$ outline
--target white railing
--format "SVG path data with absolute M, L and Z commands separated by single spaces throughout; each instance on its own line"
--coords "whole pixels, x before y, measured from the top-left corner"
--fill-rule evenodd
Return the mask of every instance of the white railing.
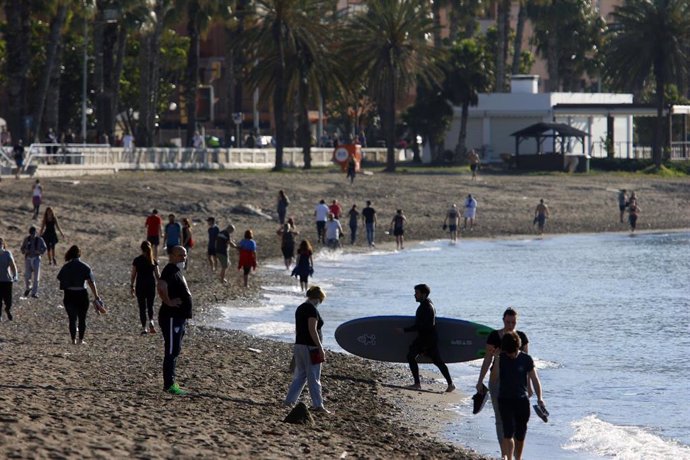
M 24 164 L 24 172 L 33 173 L 37 170 L 43 175 L 89 174 L 115 172 L 119 170 L 195 169 L 247 169 L 252 168 L 269 169 L 275 167 L 275 148 L 258 148 L 254 149 L 240 148 L 132 148 L 128 149 L 98 144 L 33 144 L 27 148 Z M 283 154 L 283 167 L 300 167 L 304 165 L 302 148 L 285 148 Z M 333 148 L 311 148 L 312 166 L 326 166 L 332 164 Z M 373 162 L 385 162 L 387 149 L 377 148 L 365 148 L 363 152 L 366 160 Z M 11 156 L 11 148 L 6 147 L 0 154 L 0 160 L 4 174 L 9 174 L 15 163 Z

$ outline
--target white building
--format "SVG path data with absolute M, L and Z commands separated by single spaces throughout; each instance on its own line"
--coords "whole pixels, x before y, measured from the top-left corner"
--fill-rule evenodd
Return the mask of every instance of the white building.
M 482 162 L 499 162 L 508 155 L 515 155 L 515 139 L 511 134 L 539 122 L 553 122 L 566 124 L 588 133 L 584 152 L 591 156 L 606 157 L 605 145 L 608 127 L 607 117 L 611 116 L 616 157 L 629 158 L 633 157 L 633 114 L 647 115 L 648 108 L 633 104 L 633 94 L 589 93 L 538 93 L 538 75 L 513 75 L 511 82 L 511 93 L 480 93 L 478 106 L 469 108 L 466 146 L 481 152 Z M 454 150 L 458 140 L 461 120 L 461 107 L 454 107 L 454 117 L 445 139 L 444 149 Z M 573 139 L 568 150 L 577 153 L 583 152 L 580 141 Z M 523 143 L 520 154 L 536 153 L 532 143 Z M 552 152 L 551 146 L 547 144 L 544 148 L 544 153 Z

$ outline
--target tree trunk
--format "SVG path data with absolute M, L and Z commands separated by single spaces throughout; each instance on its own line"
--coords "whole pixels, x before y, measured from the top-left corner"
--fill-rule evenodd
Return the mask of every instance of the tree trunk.
M 127 28 L 120 24 L 118 27 L 117 39 L 115 53 L 115 63 L 113 71 L 113 76 L 111 80 L 112 94 L 111 114 L 110 114 L 112 123 L 110 128 L 110 132 L 114 131 L 117 121 L 117 117 L 120 112 L 119 99 L 120 83 L 120 79 L 123 71 L 125 54 L 128 35 Z
M 278 62 L 276 68 L 276 86 L 273 96 L 273 102 L 276 146 L 275 147 L 275 160 L 274 171 L 281 171 L 283 168 L 283 152 L 285 140 L 285 111 L 286 81 L 285 43 L 282 31 L 283 25 L 277 22 L 273 27 L 273 35 L 278 47 Z
M 46 97 L 46 106 L 44 111 L 45 127 L 53 128 L 56 133 L 60 133 L 65 131 L 65 126 L 61 126 L 60 113 L 60 104 L 61 84 L 62 74 L 60 65 L 55 65 L 52 70 L 51 81 L 50 81 L 48 93 Z M 61 63 L 63 58 L 65 44 L 61 42 L 58 47 L 56 57 L 56 63 Z
M 23 118 L 29 114 L 28 99 L 29 84 L 28 77 L 31 64 L 31 7 L 30 2 L 23 0 L 6 0 L 5 7 L 6 27 L 3 33 L 7 51 L 6 68 L 8 105 L 6 109 L 8 118 L 8 129 L 14 141 L 21 139 L 27 142 L 30 134 Z
M 467 126 L 469 107 L 469 102 L 463 101 L 461 109 L 461 120 L 460 129 L 458 137 L 458 143 L 455 150 L 455 162 L 460 164 L 461 158 L 465 155 L 467 151 L 466 142 Z
M 34 141 L 40 141 L 40 134 L 43 129 L 44 110 L 46 105 L 46 99 L 48 94 L 54 67 L 56 67 L 58 50 L 61 42 L 61 30 L 65 22 L 67 13 L 67 5 L 63 3 L 58 6 L 55 17 L 51 20 L 45 66 L 41 75 L 38 92 L 36 100 L 36 108 L 34 114 L 35 126 Z
M 186 78 L 186 97 L 187 117 L 188 119 L 186 132 L 187 138 L 186 145 L 190 148 L 193 144 L 193 139 L 197 127 L 196 104 L 196 95 L 199 84 L 198 70 L 199 66 L 200 35 L 197 22 L 197 18 L 199 7 L 198 2 L 193 1 L 189 4 L 188 15 L 187 31 L 190 43 L 187 59 Z M 236 145 L 239 145 L 239 139 L 236 139 Z
M 310 124 L 308 114 L 308 88 L 306 74 L 300 77 L 299 94 L 299 142 L 302 148 L 304 165 L 304 169 L 311 169 L 311 141 Z
M 496 63 L 496 92 L 506 92 L 505 82 L 506 78 L 505 72 L 507 60 L 508 40 L 510 25 L 510 9 L 511 5 L 510 0 L 500 0 L 498 4 L 497 21 L 497 40 Z
M 657 116 L 655 122 L 655 131 L 653 145 L 653 159 L 656 169 L 659 170 L 662 164 L 662 140 L 664 137 L 664 119 L 663 112 L 665 104 L 665 96 L 664 92 L 665 88 L 665 77 L 663 67 L 663 56 L 657 56 L 654 66 L 654 70 L 656 87 L 656 102 Z
M 560 80 L 558 62 L 559 55 L 557 33 L 554 31 L 549 31 L 547 39 L 547 68 L 549 75 L 548 85 L 547 90 L 550 92 L 556 92 L 560 90 Z
M 527 0 L 522 0 L 520 3 L 518 16 L 517 18 L 516 31 L 514 43 L 512 66 L 512 75 L 521 74 L 520 70 L 522 49 L 522 44 L 524 32 L 524 28 L 527 17 L 527 5 L 525 4 Z

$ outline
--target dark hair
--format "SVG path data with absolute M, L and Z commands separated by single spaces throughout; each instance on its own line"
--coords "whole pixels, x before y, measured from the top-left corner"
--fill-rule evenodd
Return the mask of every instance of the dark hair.
M 253 233 L 251 229 L 249 229 L 245 231 L 244 236 L 245 239 L 253 239 Z
M 81 252 L 79 247 L 76 245 L 74 245 L 69 248 L 65 254 L 65 261 L 68 262 L 81 256 Z
M 207 222 L 214 223 L 215 223 L 215 218 L 213 217 L 208 217 L 207 220 Z
M 371 205 L 373 203 L 371 201 L 367 200 L 366 202 L 367 206 Z
M 514 331 L 506 331 L 503 336 L 501 342 L 501 351 L 509 354 L 514 353 L 521 348 L 521 340 L 518 334 Z
M 517 311 L 512 308 L 513 307 L 508 307 L 504 312 L 503 316 L 504 320 L 506 316 L 516 316 L 518 315 Z
M 430 288 L 428 285 L 424 284 L 419 284 L 414 286 L 414 290 L 417 291 L 418 291 L 428 297 L 430 293 Z
M 152 211 L 152 214 L 158 214 L 158 210 L 154 208 Z

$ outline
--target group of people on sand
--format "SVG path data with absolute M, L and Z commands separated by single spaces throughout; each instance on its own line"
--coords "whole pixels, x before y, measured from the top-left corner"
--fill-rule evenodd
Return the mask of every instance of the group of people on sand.
M 502 459 L 521 459 L 530 415 L 530 397 L 535 393 L 537 400 L 535 411 L 539 417 L 546 421 L 549 414 L 544 403 L 541 384 L 533 359 L 528 353 L 529 341 L 525 333 L 516 329 L 518 314 L 513 308 L 507 308 L 503 315 L 503 328 L 490 332 L 486 342 L 486 350 L 476 386 L 477 396 L 483 398 L 489 392 L 495 414 L 497 438 L 500 446 Z M 313 286 L 306 291 L 307 300 L 295 310 L 295 341 L 293 351 L 294 368 L 293 378 L 284 401 L 285 406 L 293 407 L 297 402 L 305 386 L 308 386 L 313 412 L 330 414 L 324 403 L 320 377 L 325 357 L 322 328 L 325 322 L 317 309 L 326 299 L 325 293 L 319 286 Z M 453 392 L 456 388 L 447 366 L 443 361 L 439 350 L 435 308 L 430 298 L 431 288 L 425 284 L 419 284 L 414 287 L 414 296 L 419 305 L 416 311 L 414 322 L 407 327 L 395 329 L 398 334 L 417 333 L 407 352 L 408 364 L 413 377 L 413 384 L 407 387 L 414 390 L 422 390 L 417 359 L 424 354 L 439 368 L 447 383 L 446 392 Z M 488 387 L 483 383 L 488 372 L 490 376 Z

